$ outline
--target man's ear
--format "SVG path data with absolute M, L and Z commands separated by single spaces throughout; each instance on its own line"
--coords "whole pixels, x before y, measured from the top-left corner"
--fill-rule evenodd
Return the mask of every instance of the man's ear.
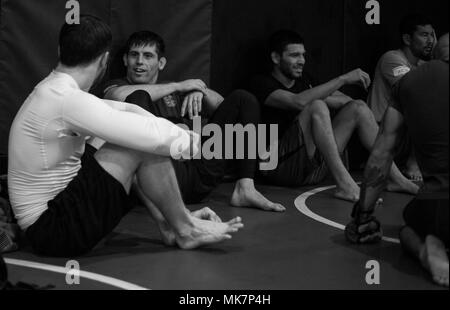
M 108 50 L 107 52 L 106 52 L 102 55 L 101 62 L 102 67 L 106 67 L 108 64 L 110 53 Z
M 281 58 L 279 54 L 276 52 L 272 52 L 271 55 L 272 62 L 277 65 L 281 64 L 280 63 Z
M 167 59 L 165 57 L 161 57 L 159 60 L 159 69 L 160 71 L 164 70 L 165 67 L 167 63 Z
M 409 46 L 411 45 L 411 35 L 407 34 L 403 34 L 402 38 L 403 42 L 404 45 Z
M 123 57 L 122 59 L 125 67 L 128 67 L 128 63 L 127 56 L 128 56 L 126 52 L 125 54 L 124 52 Z
M 61 55 L 60 51 L 60 47 L 58 45 L 58 50 L 57 51 L 58 55 L 58 59 L 60 59 Z

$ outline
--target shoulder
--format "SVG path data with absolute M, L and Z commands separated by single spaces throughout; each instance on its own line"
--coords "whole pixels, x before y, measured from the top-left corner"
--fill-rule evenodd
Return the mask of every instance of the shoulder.
M 380 62 L 383 63 L 391 63 L 406 64 L 409 62 L 408 61 L 405 56 L 401 50 L 392 50 L 387 52 L 381 57 Z
M 127 85 L 131 85 L 130 84 L 126 78 L 120 78 L 118 79 L 114 79 L 109 81 L 104 84 L 103 89 L 103 93 L 104 95 L 109 91 L 114 88 L 123 86 Z

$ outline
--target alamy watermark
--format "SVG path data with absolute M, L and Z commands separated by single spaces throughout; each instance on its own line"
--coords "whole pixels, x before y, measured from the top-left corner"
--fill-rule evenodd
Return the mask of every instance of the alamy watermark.
M 80 265 L 78 261 L 72 260 L 67 262 L 66 267 L 66 284 L 69 285 L 80 285 Z
M 254 160 L 260 160 L 259 168 L 263 171 L 268 171 L 275 170 L 278 165 L 278 125 L 270 125 L 270 138 L 271 143 L 268 151 L 266 147 L 268 135 L 267 125 L 261 124 L 257 125 L 251 124 L 244 126 L 240 124 L 226 124 L 224 130 L 218 124 L 207 124 L 202 129 L 202 124 L 201 117 L 195 117 L 193 121 L 193 134 L 191 139 L 195 145 L 194 148 L 187 144 L 192 142 L 187 141 L 182 137 L 177 137 L 171 146 L 170 152 L 173 159 L 177 160 L 186 159 L 202 159 L 210 160 L 214 159 L 237 160 L 249 159 Z M 188 125 L 180 124 L 178 126 L 190 132 Z M 210 137 L 207 140 L 200 143 L 201 137 Z M 174 138 L 178 131 L 174 129 L 171 134 Z M 191 152 L 188 154 L 182 151 L 191 148 Z
M 366 269 L 370 271 L 366 274 L 366 281 L 367 285 L 380 285 L 381 283 L 381 269 L 380 264 L 379 262 L 375 260 L 370 260 L 372 261 L 368 261 L 366 265 Z
M 67 24 L 71 25 L 74 24 L 80 24 L 80 6 L 79 1 L 75 0 L 70 0 L 66 2 L 66 4 L 65 8 L 69 10 L 66 15 L 65 19 Z
M 379 25 L 381 21 L 380 8 L 380 3 L 375 0 L 371 0 L 366 2 L 366 9 L 370 10 L 366 13 L 366 23 L 369 25 Z

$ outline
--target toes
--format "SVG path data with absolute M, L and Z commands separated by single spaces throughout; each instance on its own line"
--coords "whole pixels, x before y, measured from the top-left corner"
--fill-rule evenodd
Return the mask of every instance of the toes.
M 274 205 L 273 210 L 277 212 L 285 212 L 286 210 L 287 209 L 283 206 L 278 204 L 276 205 Z
M 238 217 L 236 218 L 235 218 L 231 220 L 228 222 L 227 223 L 228 225 L 232 225 L 241 223 L 242 222 L 242 218 Z
M 230 228 L 228 229 L 236 229 L 236 232 L 240 229 L 244 227 L 244 224 L 240 223 L 237 223 L 229 226 Z

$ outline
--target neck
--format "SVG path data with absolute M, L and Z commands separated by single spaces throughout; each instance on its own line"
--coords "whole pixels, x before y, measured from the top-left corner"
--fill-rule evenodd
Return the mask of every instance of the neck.
M 81 90 L 88 92 L 91 88 L 96 78 L 97 70 L 97 65 L 93 64 L 86 66 L 68 67 L 60 63 L 59 63 L 55 71 L 67 74 L 71 76 L 77 83 Z
M 417 66 L 420 59 L 418 57 L 414 56 L 411 50 L 411 49 L 406 46 L 405 46 L 401 49 L 405 55 L 407 59 L 412 65 Z
M 286 88 L 290 88 L 294 86 L 295 82 L 295 80 L 287 77 L 278 69 L 280 68 L 275 67 L 272 72 L 272 76 L 285 86 Z
M 158 83 L 158 75 L 154 77 L 151 80 L 146 83 L 140 83 L 143 85 L 154 85 Z M 128 76 L 127 74 L 126 79 L 131 85 L 135 84 L 137 83 L 134 83 L 132 79 L 131 79 L 129 75 Z

